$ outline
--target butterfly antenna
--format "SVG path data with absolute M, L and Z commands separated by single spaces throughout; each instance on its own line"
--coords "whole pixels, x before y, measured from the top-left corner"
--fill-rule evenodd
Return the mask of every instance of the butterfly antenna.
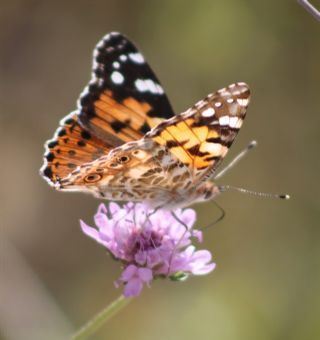
M 228 171 L 236 165 L 243 157 L 247 155 L 248 152 L 257 146 L 257 142 L 253 140 L 248 144 L 246 148 L 241 151 L 230 163 L 215 176 L 214 175 L 214 179 L 216 179 L 220 178 Z
M 219 186 L 219 188 L 220 192 L 224 192 L 230 190 L 238 191 L 239 192 L 256 196 L 270 198 L 283 199 L 287 200 L 290 199 L 290 195 L 286 194 L 275 194 L 271 193 L 257 192 L 242 188 L 235 187 L 227 185 L 223 185 L 225 186 Z

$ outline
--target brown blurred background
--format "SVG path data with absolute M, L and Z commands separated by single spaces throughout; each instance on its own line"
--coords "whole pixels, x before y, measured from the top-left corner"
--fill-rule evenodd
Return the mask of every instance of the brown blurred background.
M 0 222 L 1 227 L 0 316 L 0 338 L 4 340 L 63 339 L 121 293 L 112 284 L 120 273 L 119 266 L 106 256 L 104 249 L 82 234 L 78 222 L 80 218 L 90 224 L 99 202 L 90 196 L 55 192 L 37 174 L 42 162 L 43 142 L 52 136 L 60 118 L 75 108 L 76 99 L 89 79 L 92 50 L 102 36 L 111 31 L 120 31 L 136 42 L 161 80 L 176 111 L 180 112 L 211 92 L 235 81 L 247 81 L 252 90 L 252 99 L 246 121 L 226 163 L 252 139 L 259 141 L 259 147 L 219 182 L 259 191 L 291 193 L 291 201 L 264 199 L 228 192 L 217 199 L 227 212 L 225 220 L 206 232 L 204 246 L 213 252 L 218 269 L 206 277 L 193 278 L 184 283 L 157 281 L 100 331 L 93 339 L 212 339 L 227 340 L 320 339 L 320 303 L 319 154 L 320 24 L 294 1 L 264 1 L 242 0 L 216 1 L 148 0 L 54 1 L 0 0 L 0 153 L 1 157 Z M 214 219 L 218 213 L 211 203 L 196 206 L 199 215 L 198 228 Z M 320 8 L 320 1 L 313 2 Z

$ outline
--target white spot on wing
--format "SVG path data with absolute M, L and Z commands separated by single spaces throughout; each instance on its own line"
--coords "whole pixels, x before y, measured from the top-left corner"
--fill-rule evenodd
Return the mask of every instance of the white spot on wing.
M 157 93 L 157 89 L 156 85 L 151 79 L 147 79 L 146 81 L 145 79 L 145 82 L 148 88 L 151 93 Z
M 102 40 L 100 40 L 96 46 L 96 51 L 99 47 L 100 48 L 104 47 L 105 42 L 103 38 Z
M 150 79 L 142 80 L 144 79 L 138 79 L 135 81 L 135 85 L 137 89 L 141 92 L 146 92 L 148 91 L 154 94 L 163 94 L 164 92 L 161 86 Z
M 236 128 L 237 126 L 238 121 L 238 117 L 230 117 L 229 120 L 229 126 L 232 128 Z
M 229 125 L 229 116 L 223 116 L 219 118 L 219 124 L 223 126 L 228 125 Z
M 243 120 L 240 118 L 239 118 L 237 122 L 235 127 L 238 128 L 240 128 L 242 125 Z
M 157 89 L 158 93 L 159 94 L 163 94 L 164 92 L 164 91 L 160 84 L 156 84 Z
M 221 108 L 222 104 L 221 102 L 217 102 L 213 105 L 215 105 L 215 107 L 219 108 L 220 106 Z
M 237 101 L 239 105 L 243 106 L 247 106 L 249 101 L 248 99 L 244 98 L 238 98 Z
M 127 60 L 127 56 L 123 54 L 121 55 L 120 55 L 119 59 L 121 59 L 119 60 L 123 62 Z
M 201 113 L 203 117 L 212 117 L 215 113 L 214 109 L 213 108 L 209 108 L 205 110 Z
M 144 58 L 141 53 L 131 53 L 130 52 L 129 57 L 132 61 L 136 63 L 141 64 L 145 62 Z
M 118 69 L 120 68 L 120 63 L 116 61 L 112 63 L 113 68 Z
M 119 72 L 118 71 L 114 71 L 111 75 L 111 79 L 113 83 L 118 84 L 122 84 L 124 80 L 124 76 Z
M 222 145 L 218 143 L 208 143 L 206 142 L 201 144 L 200 149 L 201 152 L 207 152 L 211 153 L 215 155 L 220 155 L 221 151 Z
M 194 103 L 194 108 L 195 106 L 198 110 L 202 110 L 201 109 L 205 104 L 206 106 L 207 101 L 205 100 L 202 100 L 198 101 L 195 105 Z
M 224 89 L 221 89 L 217 91 L 221 96 L 225 96 L 230 95 L 230 93 L 227 88 L 222 88 Z
M 145 83 L 144 80 L 140 79 L 138 79 L 135 81 L 135 85 L 137 89 L 141 92 L 145 92 L 149 89 L 148 88 Z

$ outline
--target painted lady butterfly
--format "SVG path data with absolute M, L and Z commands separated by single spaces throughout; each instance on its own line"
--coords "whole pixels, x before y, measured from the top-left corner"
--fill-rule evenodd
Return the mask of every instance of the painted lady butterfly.
M 154 207 L 162 207 L 171 208 L 211 199 L 220 192 L 220 188 L 208 179 L 214 178 L 216 169 L 223 159 L 234 140 L 243 122 L 250 97 L 249 87 L 243 82 L 236 83 L 207 96 L 185 112 L 175 115 L 161 85 L 142 55 L 131 42 L 119 33 L 110 33 L 99 42 L 94 52 L 94 58 L 92 79 L 80 97 L 77 111 L 71 113 L 62 120 L 54 138 L 46 143 L 46 151 L 41 174 L 51 186 L 63 191 L 80 191 L 92 193 L 96 197 L 112 200 L 129 201 L 143 201 Z

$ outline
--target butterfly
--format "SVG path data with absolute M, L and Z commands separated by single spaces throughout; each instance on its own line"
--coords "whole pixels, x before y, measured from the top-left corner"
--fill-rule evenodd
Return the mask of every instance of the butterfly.
M 210 200 L 222 191 L 212 180 L 217 168 L 226 155 L 238 132 L 242 125 L 250 98 L 250 91 L 246 83 L 238 82 L 209 95 L 181 114 L 175 114 L 160 83 L 143 56 L 133 44 L 120 33 L 112 32 L 104 37 L 97 45 L 94 51 L 92 78 L 78 100 L 78 109 L 65 117 L 51 140 L 46 142 L 45 147 L 44 163 L 40 171 L 49 184 L 58 190 L 65 191 L 78 191 L 90 193 L 99 198 L 118 201 L 142 201 L 153 207 L 173 208 L 186 206 L 192 203 Z

